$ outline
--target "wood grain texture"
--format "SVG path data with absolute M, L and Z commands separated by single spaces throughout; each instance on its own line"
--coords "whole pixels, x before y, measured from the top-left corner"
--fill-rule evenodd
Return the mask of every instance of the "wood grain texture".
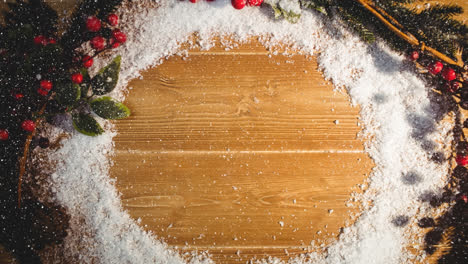
M 143 73 L 143 78 L 130 82 L 131 91 L 125 102 L 133 111 L 132 117 L 117 122 L 116 154 L 111 172 L 122 195 L 123 205 L 135 219 L 140 219 L 141 225 L 169 243 L 186 251 L 208 250 L 218 263 L 242 262 L 253 257 L 262 258 L 270 254 L 285 259 L 307 251 L 312 242 L 326 244 L 338 235 L 339 229 L 352 219 L 348 216 L 358 210 L 345 206 L 351 192 L 359 190 L 373 164 L 363 150 L 363 144 L 358 138 L 358 107 L 351 107 L 347 94 L 334 91 L 332 85 L 324 80 L 318 71 L 315 58 L 297 55 L 290 57 L 265 55 L 267 51 L 254 41 L 231 51 L 190 52 L 188 58 L 173 57 L 158 67 Z

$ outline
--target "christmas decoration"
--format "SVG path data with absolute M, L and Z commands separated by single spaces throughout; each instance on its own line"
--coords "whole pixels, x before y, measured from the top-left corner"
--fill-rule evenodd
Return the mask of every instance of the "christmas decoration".
M 429 72 L 435 75 L 440 73 L 442 70 L 444 66 L 443 65 L 440 61 L 436 61 L 438 62 L 435 62 L 429 65 L 428 68 Z
M 31 132 L 35 129 L 35 125 L 34 121 L 30 120 L 27 120 L 23 121 L 21 125 L 22 129 L 26 131 Z
M 0 140 L 4 141 L 7 140 L 8 140 L 9 136 L 9 134 L 7 130 L 1 129 L 0 130 Z
M 87 56 L 84 56 L 82 60 L 83 62 L 83 67 L 88 68 L 92 66 L 93 64 L 93 60 L 90 56 L 86 55 Z
M 42 35 L 37 35 L 39 36 L 36 36 L 33 40 L 36 45 L 44 45 L 44 46 L 48 44 L 46 43 L 48 43 L 46 38 Z
M 91 40 L 91 45 L 94 49 L 98 50 L 102 50 L 105 46 L 105 39 L 101 36 L 97 36 L 92 39 Z
M 45 80 L 41 80 L 40 83 L 40 88 L 44 89 L 42 90 L 50 91 L 52 89 L 53 85 L 51 81 Z
M 121 1 L 112 0 L 106 1 L 83 0 L 71 18 L 69 27 L 63 34 L 57 30 L 57 14 L 41 1 L 31 0 L 9 5 L 11 10 L 5 25 L 0 25 L 3 38 L 0 47 L 2 57 L 7 58 L 0 63 L 0 78 L 9 91 L 3 91 L 0 101 L 5 110 L 0 116 L 0 141 L 6 148 L 0 159 L 4 161 L 0 201 L 4 208 L 0 209 L 5 246 L 23 263 L 40 263 L 37 250 L 50 243 L 56 243 L 61 240 L 55 236 L 64 236 L 55 226 L 43 228 L 33 234 L 24 230 L 32 230 L 38 225 L 33 215 L 47 215 L 45 222 L 62 223 L 67 221 L 60 208 L 45 205 L 37 201 L 22 198 L 21 181 L 26 169 L 30 145 L 35 135 L 35 131 L 41 128 L 41 122 L 48 122 L 48 117 L 59 114 L 70 119 L 76 131 L 89 136 L 97 136 L 105 131 L 96 119 L 121 119 L 130 115 L 129 108 L 107 96 L 117 85 L 121 57 L 117 56 L 95 75 L 91 76 L 87 69 L 93 66 L 93 57 L 108 49 L 115 48 L 126 42 L 126 35 L 118 29 L 110 28 L 118 25 L 118 16 L 112 13 Z M 403 54 L 408 54 L 408 50 L 412 51 L 409 56 L 418 69 L 427 68 L 431 74 L 426 74 L 428 81 L 437 85 L 436 90 L 449 94 L 453 104 L 468 110 L 468 86 L 466 82 L 466 69 L 467 49 L 462 49 L 466 45 L 467 27 L 451 18 L 462 11 L 455 5 L 430 5 L 419 11 L 408 8 L 404 5 L 415 1 L 319 0 L 295 2 L 303 9 L 311 9 L 321 13 L 325 17 L 338 18 L 366 42 L 373 43 L 377 36 Z M 300 11 L 289 7 L 295 5 L 281 5 L 280 1 L 264 1 L 272 7 L 276 18 L 283 17 L 293 23 L 300 19 Z M 458 165 L 451 178 L 462 188 L 466 188 L 466 173 L 461 173 L 468 163 L 468 156 L 464 153 L 459 153 L 454 160 Z M 262 0 L 231 0 L 232 6 L 240 10 L 246 6 L 258 6 L 262 4 Z M 51 144 L 45 137 L 36 141 L 40 147 L 47 148 Z M 88 42 L 94 50 L 85 55 L 80 47 Z M 457 141 L 466 142 L 462 131 L 455 136 Z M 468 202 L 465 194 L 460 201 Z M 461 126 L 461 120 L 457 119 L 457 125 Z M 11 61 L 18 66 L 13 68 Z M 466 119 L 463 126 L 468 127 Z M 43 230 L 50 230 L 51 235 Z
M 456 78 L 456 72 L 451 68 L 445 68 L 442 73 L 442 76 L 445 80 L 450 81 L 455 80 Z
M 115 14 L 111 14 L 107 17 L 108 23 L 112 26 L 117 26 L 118 24 L 118 20 L 119 22 L 118 16 Z
M 248 0 L 247 3 L 248 5 L 253 6 L 260 6 L 263 2 L 265 0 Z
M 37 91 L 37 93 L 43 96 L 47 96 L 49 92 L 48 91 L 41 88 L 38 88 Z
M 112 33 L 112 35 L 115 41 L 117 41 L 119 43 L 124 43 L 126 40 L 126 35 L 122 32 L 119 30 L 114 30 Z
M 55 115 L 68 116 L 77 130 L 87 135 L 96 136 L 104 132 L 96 118 L 125 118 L 131 113 L 124 105 L 103 95 L 113 90 L 117 82 L 120 66 L 120 56 L 116 57 L 110 64 L 91 77 L 87 69 L 93 65 L 93 57 L 108 50 L 104 36 L 111 37 L 111 33 L 118 24 L 118 17 L 113 13 L 122 0 L 110 0 L 106 1 L 82 0 L 70 18 L 69 26 L 59 31 L 57 26 L 58 18 L 57 13 L 41 0 L 8 2 L 9 11 L 4 11 L 5 22 L 0 25 L 1 38 L 0 47 L 0 79 L 6 89 L 0 89 L 0 104 L 2 108 L 0 115 L 0 134 L 2 170 L 0 192 L 0 212 L 2 236 L 2 246 L 13 254 L 19 263 L 42 263 L 37 252 L 49 244 L 59 243 L 66 234 L 68 219 L 63 208 L 37 201 L 28 189 L 23 190 L 22 183 L 26 170 L 31 146 L 46 148 L 51 144 L 46 138 L 35 139 L 35 134 L 43 128 L 43 124 L 51 121 Z M 95 50 L 93 54 L 84 54 L 81 48 L 88 41 Z M 118 33 L 122 45 L 126 38 L 124 33 Z M 106 82 L 112 78 L 113 82 Z
M 72 74 L 71 78 L 73 82 L 73 83 L 77 84 L 81 84 L 83 80 L 83 75 L 80 73 L 76 73 Z
M 247 2 L 247 0 L 231 0 L 232 6 L 237 9 L 242 9 L 246 6 Z
M 419 52 L 417 51 L 412 51 L 409 56 L 410 60 L 415 61 L 419 59 Z
M 98 32 L 101 28 L 101 21 L 97 18 L 93 16 L 90 16 L 86 21 L 86 26 L 89 31 L 94 32 Z

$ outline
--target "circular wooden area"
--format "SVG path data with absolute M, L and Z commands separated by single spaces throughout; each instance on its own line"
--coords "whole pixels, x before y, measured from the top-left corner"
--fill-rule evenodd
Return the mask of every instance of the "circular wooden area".
M 131 90 L 125 102 L 132 110 L 132 117 L 117 122 L 116 154 L 111 172 L 122 195 L 122 203 L 134 219 L 141 219 L 141 226 L 167 241 L 169 245 L 177 246 L 185 250 L 209 250 L 217 263 L 244 262 L 254 257 L 263 258 L 268 255 L 285 258 L 308 251 L 312 241 L 317 245 L 326 244 L 338 235 L 339 229 L 351 220 L 350 213 L 358 213 L 357 208 L 346 207 L 352 191 L 359 191 L 373 165 L 363 149 L 363 143 L 357 139 L 358 127 L 358 107 L 352 107 L 346 94 L 333 91 L 333 86 L 325 81 L 318 70 L 316 60 L 302 55 L 289 57 L 269 55 L 258 43 L 254 42 L 231 51 L 218 48 L 207 51 L 191 51 L 187 58 L 173 57 L 157 67 L 143 73 L 143 79 L 133 80 L 129 86 Z

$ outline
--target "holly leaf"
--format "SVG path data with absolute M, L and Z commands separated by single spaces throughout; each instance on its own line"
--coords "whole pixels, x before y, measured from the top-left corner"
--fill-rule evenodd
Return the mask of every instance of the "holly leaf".
M 79 85 L 71 82 L 66 82 L 64 83 L 60 83 L 56 86 L 55 90 L 56 94 L 55 99 L 61 104 L 65 106 L 71 106 L 77 102 L 80 99 L 81 95 L 81 89 Z
M 91 101 L 90 105 L 92 110 L 99 116 L 106 119 L 122 119 L 128 117 L 130 114 L 130 110 L 123 104 L 119 102 L 114 101 L 111 97 L 102 97 Z
M 91 80 L 93 93 L 96 95 L 103 95 L 108 93 L 112 91 L 116 87 L 119 75 L 121 60 L 121 56 L 117 56 L 110 64 L 100 70 L 98 74 Z
M 104 131 L 98 122 L 89 114 L 81 113 L 77 113 L 79 114 L 73 114 L 72 117 L 73 125 L 76 130 L 84 135 L 93 136 L 101 135 Z

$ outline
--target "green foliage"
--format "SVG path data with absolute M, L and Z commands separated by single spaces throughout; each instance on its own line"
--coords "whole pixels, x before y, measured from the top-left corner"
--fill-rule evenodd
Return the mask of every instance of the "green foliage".
M 60 83 L 55 87 L 56 97 L 57 101 L 64 106 L 73 106 L 80 98 L 81 94 L 81 90 L 79 85 L 71 82 L 63 82 L 65 83 Z
M 339 11 L 342 18 L 352 30 L 358 34 L 361 38 L 361 39 L 370 44 L 374 42 L 375 42 L 375 36 L 373 32 L 368 28 L 366 27 L 365 22 L 362 17 L 356 16 L 349 12 L 348 11 L 348 10 L 343 8 L 339 8 Z
M 72 114 L 72 119 L 74 128 L 79 132 L 86 135 L 91 136 L 96 136 L 101 135 L 104 131 L 97 121 L 89 114 L 83 113 Z
M 459 47 L 466 47 L 468 43 L 468 27 L 452 17 L 455 15 L 463 13 L 463 8 L 457 5 L 451 4 L 432 4 L 426 7 L 422 10 L 413 9 L 406 6 L 404 1 L 382 1 L 376 1 L 376 5 L 384 10 L 403 25 L 403 31 L 409 32 L 419 40 L 427 45 L 432 47 L 450 57 L 455 58 L 455 53 Z M 462 55 L 464 62 L 468 59 L 467 48 Z M 404 50 L 408 46 L 400 45 L 395 45 L 398 50 Z
M 455 53 L 459 47 L 464 49 L 462 58 L 465 62 L 468 58 L 468 48 L 463 48 L 468 45 L 468 27 L 464 24 L 454 19 L 453 16 L 463 13 L 463 9 L 460 6 L 452 4 L 432 4 L 421 10 L 412 9 L 407 5 L 416 2 L 416 0 L 375 0 L 368 3 L 374 5 L 387 13 L 398 21 L 403 27 L 401 30 L 415 36 L 418 40 L 450 57 L 455 58 Z M 393 48 L 404 53 L 410 46 L 409 44 L 398 37 L 391 31 L 379 20 L 359 3 L 353 0 L 300 0 L 301 8 L 314 10 L 333 18 L 339 17 L 348 27 L 362 38 L 365 42 L 372 43 L 378 37 L 384 40 Z M 274 5 L 273 7 L 278 17 L 283 15 L 281 10 L 276 10 Z
M 307 0 L 300 0 L 301 6 L 304 9 L 312 9 L 326 15 L 328 14 L 327 9 L 327 5 L 329 1 L 325 0 L 320 1 L 320 0 L 313 1 Z
M 18 0 L 14 3 L 8 3 L 10 10 L 2 13 L 5 18 L 5 22 L 8 27 L 16 28 L 21 27 L 24 25 L 30 25 L 35 32 L 39 32 L 39 34 L 50 35 L 55 34 L 58 17 L 57 13 L 49 6 L 41 0 L 30 0 L 28 1 Z
M 92 78 L 91 82 L 93 93 L 96 95 L 103 95 L 108 93 L 112 91 L 116 87 L 119 75 L 121 59 L 121 56 L 117 56 L 110 64 L 100 70 L 98 74 Z
M 130 116 L 130 110 L 123 104 L 119 102 L 114 101 L 111 97 L 102 97 L 94 100 L 90 102 L 91 109 L 99 116 L 106 119 L 122 119 Z
M 282 17 L 291 23 L 297 23 L 299 20 L 301 16 L 301 14 L 300 13 L 296 13 L 290 10 L 286 10 L 281 7 L 277 2 L 265 2 L 271 6 L 274 12 L 275 19 L 279 19 Z

